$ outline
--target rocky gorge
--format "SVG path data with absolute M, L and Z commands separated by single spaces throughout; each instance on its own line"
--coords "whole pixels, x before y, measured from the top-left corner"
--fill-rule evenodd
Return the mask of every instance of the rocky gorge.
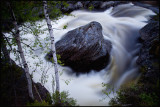
M 141 74 L 141 76 L 136 84 L 132 83 L 132 82 L 127 85 L 129 86 L 122 86 L 118 92 L 118 96 L 117 96 L 110 101 L 110 105 L 119 105 L 125 106 L 123 105 L 134 106 L 138 105 L 145 106 L 154 106 L 159 105 L 160 99 L 159 101 L 160 96 L 159 89 L 159 78 L 160 74 L 159 59 L 159 45 L 160 47 L 159 40 L 159 20 L 153 20 L 145 26 L 139 31 L 140 35 L 140 36 L 139 40 L 142 45 L 139 52 L 138 59 L 136 60 L 137 64 L 139 67 L 139 71 Z
M 64 65 L 59 64 L 58 66 L 60 70 L 64 70 L 64 74 L 60 77 L 61 89 L 71 91 L 71 96 L 77 98 L 78 103 L 81 105 L 104 105 L 109 104 L 106 102 L 98 102 L 99 98 L 103 96 L 101 93 L 102 89 L 101 84 L 103 82 L 112 84 L 117 83 L 118 87 L 117 89 L 121 90 L 115 98 L 111 99 L 110 105 L 117 105 L 121 106 L 130 105 L 134 106 L 135 105 L 149 106 L 158 105 L 160 96 L 159 89 L 159 26 L 159 10 L 156 4 L 152 5 L 145 4 L 145 2 L 119 1 L 67 1 L 68 5 L 67 7 L 62 5 L 56 5 L 66 16 L 58 21 L 58 24 L 53 24 L 53 27 L 62 30 L 54 30 L 57 59 L 60 55 L 60 61 L 64 63 Z M 23 74 L 24 69 L 19 66 L 16 61 L 12 61 L 12 66 L 9 66 L 2 57 L 1 65 L 3 66 L 2 70 L 4 74 L 2 76 L 2 86 L 5 86 L 1 92 L 4 99 L 2 100 L 3 104 L 20 105 L 26 105 L 30 100 L 27 94 L 27 86 L 24 73 Z M 36 69 L 29 68 L 37 72 L 31 74 L 33 77 L 33 89 L 35 97 L 40 103 L 42 99 L 51 104 L 51 96 L 49 95 L 51 92 L 51 74 L 53 74 L 53 69 L 46 72 L 50 76 L 47 83 L 43 86 L 38 82 L 39 76 L 42 72 L 36 65 Z M 44 46 L 43 50 L 40 46 L 38 50 L 33 53 L 39 56 L 45 64 L 40 66 L 45 67 L 49 64 L 48 60 L 52 62 L 52 52 Z M 49 35 L 45 33 L 45 34 L 39 35 L 40 41 L 42 44 L 48 41 L 41 39 Z M 129 88 L 121 88 L 120 86 L 134 81 L 135 85 L 128 85 Z M 69 78 L 73 78 L 69 85 L 65 84 Z M 43 17 L 43 11 L 39 10 L 39 17 Z M 30 57 L 28 57 L 27 61 L 34 62 L 35 60 Z M 8 75 L 5 71 L 16 71 L 12 72 Z M 6 90 L 9 96 L 15 96 L 10 98 L 6 96 Z M 48 53 L 43 53 L 44 49 L 50 52 Z M 67 24 L 67 30 L 62 28 Z M 68 16 L 69 12 L 74 16 Z M 26 36 L 28 38 L 32 37 L 32 35 Z M 11 60 L 15 58 L 11 55 Z M 45 25 L 42 20 L 40 23 Z M 32 46 L 32 42 L 28 45 Z M 76 73 L 80 75 L 73 75 Z M 51 11 L 52 7 L 48 10 Z M 32 63 L 31 65 L 35 67 Z M 5 22 L 4 26 L 6 26 Z
M 146 81 L 150 82 L 154 84 L 156 84 L 158 80 L 160 74 L 159 69 L 159 44 L 160 46 L 159 41 L 159 21 L 154 21 L 149 23 L 140 30 L 140 35 L 141 35 L 140 37 L 142 45 L 141 49 L 139 53 L 139 56 L 137 60 L 137 64 L 141 66 L 140 67 L 142 71 L 144 74 L 143 73 L 144 79 L 144 81 Z M 143 79 L 142 80 L 143 82 Z

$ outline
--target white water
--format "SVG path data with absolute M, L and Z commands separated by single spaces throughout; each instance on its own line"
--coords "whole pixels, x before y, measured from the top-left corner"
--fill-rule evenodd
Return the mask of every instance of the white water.
M 108 105 L 109 98 L 105 100 L 100 102 L 100 100 L 105 96 L 101 92 L 103 88 L 102 86 L 102 82 L 107 83 L 114 83 L 118 90 L 120 85 L 131 80 L 136 79 L 138 76 L 136 61 L 137 57 L 136 54 L 139 50 L 140 44 L 137 44 L 136 40 L 139 35 L 138 30 L 147 24 L 144 22 L 147 21 L 150 15 L 154 15 L 154 13 L 147 9 L 135 6 L 132 4 L 128 4 L 124 5 L 120 5 L 117 7 L 109 9 L 103 12 L 94 12 L 78 10 L 71 13 L 75 16 L 65 16 L 57 21 L 52 23 L 53 27 L 61 30 L 54 29 L 55 40 L 56 42 L 61 39 L 62 36 L 67 32 L 80 26 L 85 25 L 92 21 L 97 21 L 102 25 L 104 38 L 110 40 L 112 44 L 111 57 L 111 61 L 109 65 L 104 69 L 99 72 L 92 71 L 87 74 L 82 74 L 77 77 L 73 71 L 68 67 L 64 67 L 58 66 L 59 70 L 64 73 L 60 77 L 60 91 L 67 90 L 69 91 L 70 96 L 76 99 L 78 104 L 81 105 L 99 106 L 104 105 Z M 38 49 L 31 56 L 29 52 L 29 48 L 24 49 L 25 53 L 30 69 L 30 74 L 36 68 L 36 70 L 33 74 L 33 80 L 36 82 L 40 82 L 41 75 L 44 70 L 48 76 L 47 81 L 44 85 L 51 94 L 52 92 L 52 75 L 54 75 L 54 69 L 51 63 L 47 62 L 44 58 L 46 54 L 43 52 L 49 51 L 46 47 L 42 49 L 38 46 L 34 49 Z M 30 40 L 24 41 L 26 44 L 30 44 L 30 46 L 33 46 L 35 38 L 32 34 L 22 35 L 22 38 L 26 38 Z M 40 40 L 43 46 L 45 46 L 45 43 L 51 43 L 43 39 L 50 36 L 49 35 L 48 31 L 43 34 L 39 35 Z M 44 25 L 43 28 L 47 28 L 45 20 L 41 21 L 36 24 Z M 44 62 L 39 67 L 35 67 L 34 62 L 40 62 Z M 65 82 L 65 80 L 69 80 L 71 82 L 67 85 Z M 68 25 L 67 29 L 63 29 L 63 26 L 67 24 Z M 15 59 L 14 54 L 11 54 L 11 59 Z M 37 58 L 35 59 L 32 58 L 33 55 L 37 55 Z M 48 66 L 51 68 L 47 71 Z M 16 62 L 18 65 L 19 63 L 17 60 Z M 9 35 L 10 34 L 4 34 Z

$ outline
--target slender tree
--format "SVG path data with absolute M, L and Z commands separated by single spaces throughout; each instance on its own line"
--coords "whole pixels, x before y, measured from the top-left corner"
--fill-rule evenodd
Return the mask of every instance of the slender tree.
M 13 35 L 16 40 L 17 46 L 18 46 L 18 50 L 20 54 L 20 58 L 21 57 L 24 68 L 27 81 L 28 87 L 29 96 L 33 101 L 34 99 L 34 98 L 32 90 L 32 82 L 29 72 L 29 68 L 27 63 L 22 49 L 20 37 L 19 33 L 19 29 L 16 19 L 14 12 L 9 2 L 7 2 L 8 6 L 9 6 L 13 21 L 13 26 L 14 24 L 15 31 L 14 35 Z
M 43 1 L 43 5 L 45 17 L 47 24 L 50 36 L 51 42 L 51 50 L 53 55 L 53 59 L 55 72 L 56 87 L 56 92 L 59 93 L 60 91 L 59 79 L 59 75 L 57 65 L 57 61 L 56 52 L 54 39 L 53 30 L 51 23 L 51 21 L 47 12 L 47 2 L 45 1 Z

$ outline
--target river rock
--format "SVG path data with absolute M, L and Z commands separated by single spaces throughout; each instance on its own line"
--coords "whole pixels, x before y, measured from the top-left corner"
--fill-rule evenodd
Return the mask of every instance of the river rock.
M 93 22 L 70 31 L 64 35 L 62 39 L 55 44 L 57 53 L 58 54 L 61 56 L 61 60 L 65 62 L 64 63 L 72 68 L 77 71 L 88 71 L 92 69 L 99 70 L 105 67 L 106 67 L 107 64 L 109 60 L 109 53 L 111 49 L 111 42 L 107 40 L 104 39 L 102 33 L 102 27 L 100 23 L 93 21 Z M 49 58 L 53 57 L 52 56 L 51 52 L 46 56 Z
M 149 59 L 151 56 L 149 52 L 149 48 L 150 50 L 152 46 L 155 46 L 153 45 L 157 40 L 158 42 L 159 34 L 159 23 L 157 22 L 152 22 L 143 27 L 140 31 L 140 38 L 142 42 L 142 47 L 140 51 L 139 56 L 137 60 L 137 63 L 143 65 L 149 64 Z
M 159 27 L 159 23 L 155 22 L 152 22 L 148 24 L 140 30 L 141 39 L 145 41 L 150 40 L 151 40 L 156 37 L 159 33 L 159 29 L 158 31 Z
M 79 9 L 83 7 L 83 5 L 80 1 L 76 3 L 75 6 L 76 9 Z
M 96 9 L 99 9 L 101 5 L 103 2 L 101 1 L 93 1 L 89 3 L 89 6 L 93 6 L 95 10 Z
M 75 10 L 81 9 L 86 10 L 95 11 L 104 11 L 108 8 L 110 7 L 114 7 L 118 5 L 123 4 L 129 3 L 129 1 L 76 1 L 78 2 L 74 1 L 68 1 L 66 2 L 70 5 L 67 7 L 63 7 L 59 9 L 64 13 L 69 13 Z M 91 10 L 89 9 L 90 5 L 91 6 L 94 8 Z
M 76 9 L 75 5 L 71 3 L 67 4 L 70 6 L 66 7 L 63 7 L 62 6 L 61 11 L 65 13 L 69 13 L 74 10 Z
M 137 2 L 137 1 L 132 1 L 133 4 L 145 8 L 152 10 L 153 12 L 155 12 L 155 13 L 159 13 L 159 6 L 158 5 L 159 4 L 158 1 L 148 1 L 148 2 L 147 1 L 140 1 L 140 2 Z M 152 3 L 154 3 L 154 5 Z M 149 2 L 150 2 L 150 3 Z
M 159 68 L 160 67 L 156 65 L 159 65 L 159 50 L 160 46 L 159 39 L 159 22 L 154 21 L 156 22 L 151 22 L 145 26 L 140 30 L 140 37 L 142 44 L 142 46 L 140 50 L 138 59 L 137 60 L 137 64 L 140 65 L 140 68 L 145 68 L 145 74 L 144 78 L 150 81 L 151 81 L 156 84 L 156 81 L 154 81 L 154 78 L 158 78 L 159 77 L 156 77 L 160 75 Z M 144 71 L 143 72 L 144 74 Z

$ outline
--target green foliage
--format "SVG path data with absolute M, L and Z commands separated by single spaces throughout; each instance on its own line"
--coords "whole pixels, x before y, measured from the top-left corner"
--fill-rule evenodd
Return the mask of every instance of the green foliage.
M 142 106 L 155 106 L 159 105 L 159 96 L 157 95 L 157 91 L 151 92 L 148 89 L 146 90 L 147 87 L 144 84 L 140 83 L 137 84 L 129 83 L 128 82 L 127 86 L 124 86 L 120 88 L 117 92 L 117 96 L 115 97 L 110 100 L 109 105 L 116 106 L 114 105 L 122 106 L 126 105 L 137 106 L 137 105 Z
M 62 1 L 62 5 L 66 8 L 70 5 L 65 1 Z
M 66 29 L 68 27 L 68 23 L 65 25 L 64 25 L 63 29 Z
M 57 58 L 58 65 L 59 64 L 62 66 L 64 66 L 64 64 L 61 60 L 61 56 L 58 54 L 56 54 Z M 52 61 L 50 62 L 54 63 L 54 60 L 52 56 L 50 60 L 47 56 L 45 57 L 48 61 Z
M 64 82 L 68 85 L 70 82 L 71 81 L 67 80 Z
M 91 12 L 94 8 L 95 7 L 91 4 L 88 8 Z
M 71 79 L 65 80 L 63 79 L 61 80 L 64 80 L 65 84 L 68 85 L 70 83 Z
M 48 1 L 48 9 L 50 9 L 49 13 L 48 13 L 51 19 L 55 19 L 57 20 L 64 15 L 62 13 L 60 9 L 60 8 L 62 5 L 67 6 L 69 5 L 64 1 Z
M 117 96 L 116 96 L 110 100 L 109 105 L 115 106 L 116 105 L 120 106 L 127 105 L 133 105 L 131 106 L 135 105 L 139 105 L 139 96 L 138 98 L 139 93 L 138 89 L 140 89 L 140 84 L 139 86 L 135 86 L 135 84 L 129 83 L 128 86 L 124 86 L 119 89 L 116 93 L 117 93 Z
M 114 92 L 114 87 L 112 85 L 108 84 L 102 83 L 102 87 L 106 87 L 104 88 L 106 89 L 102 90 L 102 93 L 106 95 L 107 97 L 111 99 L 109 95 L 113 92 L 114 94 L 115 90 Z M 105 99 L 104 97 L 103 101 Z
M 57 58 L 58 65 L 59 64 L 62 66 L 64 66 L 64 64 L 61 60 L 61 56 L 58 54 L 56 54 Z
M 18 19 L 18 23 L 20 21 L 36 21 L 40 19 L 40 17 L 38 15 L 39 11 L 43 9 L 41 1 L 19 1 L 21 2 L 17 1 L 12 1 L 14 2 L 11 2 L 12 7 L 16 17 Z
M 52 98 L 50 94 L 48 93 L 47 92 L 47 96 L 45 100 L 47 102 L 50 104 L 52 104 Z
M 151 94 L 141 93 L 139 96 L 141 100 L 141 104 L 139 105 L 144 106 L 154 106 L 158 105 L 158 98 L 155 94 L 154 92 L 151 96 Z
M 27 106 L 49 106 L 49 103 L 45 101 L 39 102 L 36 100 L 32 103 L 27 103 Z
M 67 90 L 67 93 L 66 91 L 62 91 L 61 93 L 56 92 L 52 94 L 54 95 L 52 95 L 53 101 L 54 101 L 56 106 L 60 105 L 65 106 L 76 106 L 77 104 L 76 105 L 76 100 L 72 98 L 69 98 L 69 94 Z M 60 103 L 58 99 L 58 98 L 60 98 Z
M 30 33 L 28 34 L 33 34 L 36 38 L 34 42 L 33 48 L 38 46 L 42 48 L 43 48 L 43 46 L 38 37 L 39 34 L 44 34 L 44 30 L 45 31 L 49 29 L 42 29 L 43 24 L 42 26 L 37 24 L 36 25 L 36 21 L 44 19 L 44 15 L 42 15 L 40 16 L 41 13 L 39 12 L 43 12 L 43 6 L 42 1 L 22 1 L 18 2 L 16 1 L 12 1 L 10 2 L 16 17 L 18 25 L 22 27 L 20 27 L 20 35 L 24 35 Z M 49 12 L 49 16 L 53 19 L 57 19 L 63 16 L 61 11 L 59 7 L 63 5 L 64 7 L 68 7 L 68 4 L 64 1 L 48 1 L 48 10 L 52 10 L 47 12 Z M 8 101 L 7 103 L 13 102 L 15 98 L 9 97 L 14 95 L 10 94 L 10 92 L 14 92 L 15 91 L 9 89 L 13 89 L 11 84 L 10 83 L 14 80 L 10 79 L 6 81 L 8 82 L 2 82 L 1 86 L 4 89 L 1 94 L 2 98 L 4 98 L 4 100 Z M 76 100 L 73 100 L 75 99 L 67 97 L 69 96 L 68 92 L 61 92 L 60 94 L 61 104 L 66 105 L 76 105 Z M 46 100 L 48 101 L 46 101 L 38 102 L 37 100 L 33 103 L 29 103 L 26 105 L 31 106 L 47 106 L 52 102 L 52 98 L 48 96 Z M 3 2 L 6 5 L 1 7 L 3 7 L 2 11 L 3 15 L 2 19 L 7 21 L 12 19 L 10 11 L 8 11 L 8 6 Z M 3 78 L 2 79 L 6 80 L 6 78 L 10 78 L 14 76 L 8 72 L 4 74 L 6 76 L 2 75 Z M 22 72 L 17 72 L 17 70 L 13 69 L 12 69 L 17 77 L 15 78 L 18 78 L 22 76 Z M 64 63 L 60 60 L 61 56 L 59 55 L 57 55 L 57 60 L 60 65 L 64 65 Z M 11 44 L 12 46 L 16 46 L 16 40 L 13 38 L 11 38 Z M 2 68 L 5 73 L 7 70 L 9 71 L 12 67 L 5 66 Z M 41 63 L 34 63 L 36 67 L 36 68 L 40 66 Z M 17 51 L 14 47 L 12 51 L 16 54 L 16 50 Z M 27 41 L 29 40 L 25 39 L 21 39 L 22 42 L 26 40 Z M 33 54 L 33 52 L 34 51 L 30 50 L 30 53 Z M 13 26 L 9 26 L 9 27 L 11 30 Z M 67 25 L 63 27 L 67 29 Z M 9 90 L 9 94 L 5 91 Z M 36 56 L 32 56 L 33 60 L 35 57 Z M 66 81 L 66 85 L 67 84 L 70 82 Z M 12 23 L 7 24 L 10 25 L 12 25 Z M 57 98 L 57 94 L 56 97 L 55 102 Z M 24 22 L 28 22 L 29 23 L 24 23 Z M 23 32 L 23 34 L 21 32 L 22 30 Z M 36 70 L 35 68 L 34 73 Z M 3 97 L 6 96 L 8 97 Z M 54 100 L 54 95 L 53 98 Z
M 18 23 L 19 24 L 23 24 L 25 22 L 33 22 L 44 19 L 43 6 L 43 2 L 41 1 L 10 1 L 11 6 L 13 10 Z M 57 21 L 60 17 L 64 16 L 63 15 L 60 9 L 62 6 L 67 7 L 68 7 L 68 3 L 65 1 L 49 1 L 47 2 L 48 4 L 48 13 L 51 19 L 56 19 Z M 2 15 L 1 19 L 3 24 L 7 25 L 7 29 L 6 26 L 2 26 L 2 30 L 5 31 L 11 30 L 13 27 L 13 25 L 11 21 L 12 20 L 11 13 L 6 1 L 2 1 L 3 6 L 0 7 L 2 7 L 1 10 L 1 17 Z

